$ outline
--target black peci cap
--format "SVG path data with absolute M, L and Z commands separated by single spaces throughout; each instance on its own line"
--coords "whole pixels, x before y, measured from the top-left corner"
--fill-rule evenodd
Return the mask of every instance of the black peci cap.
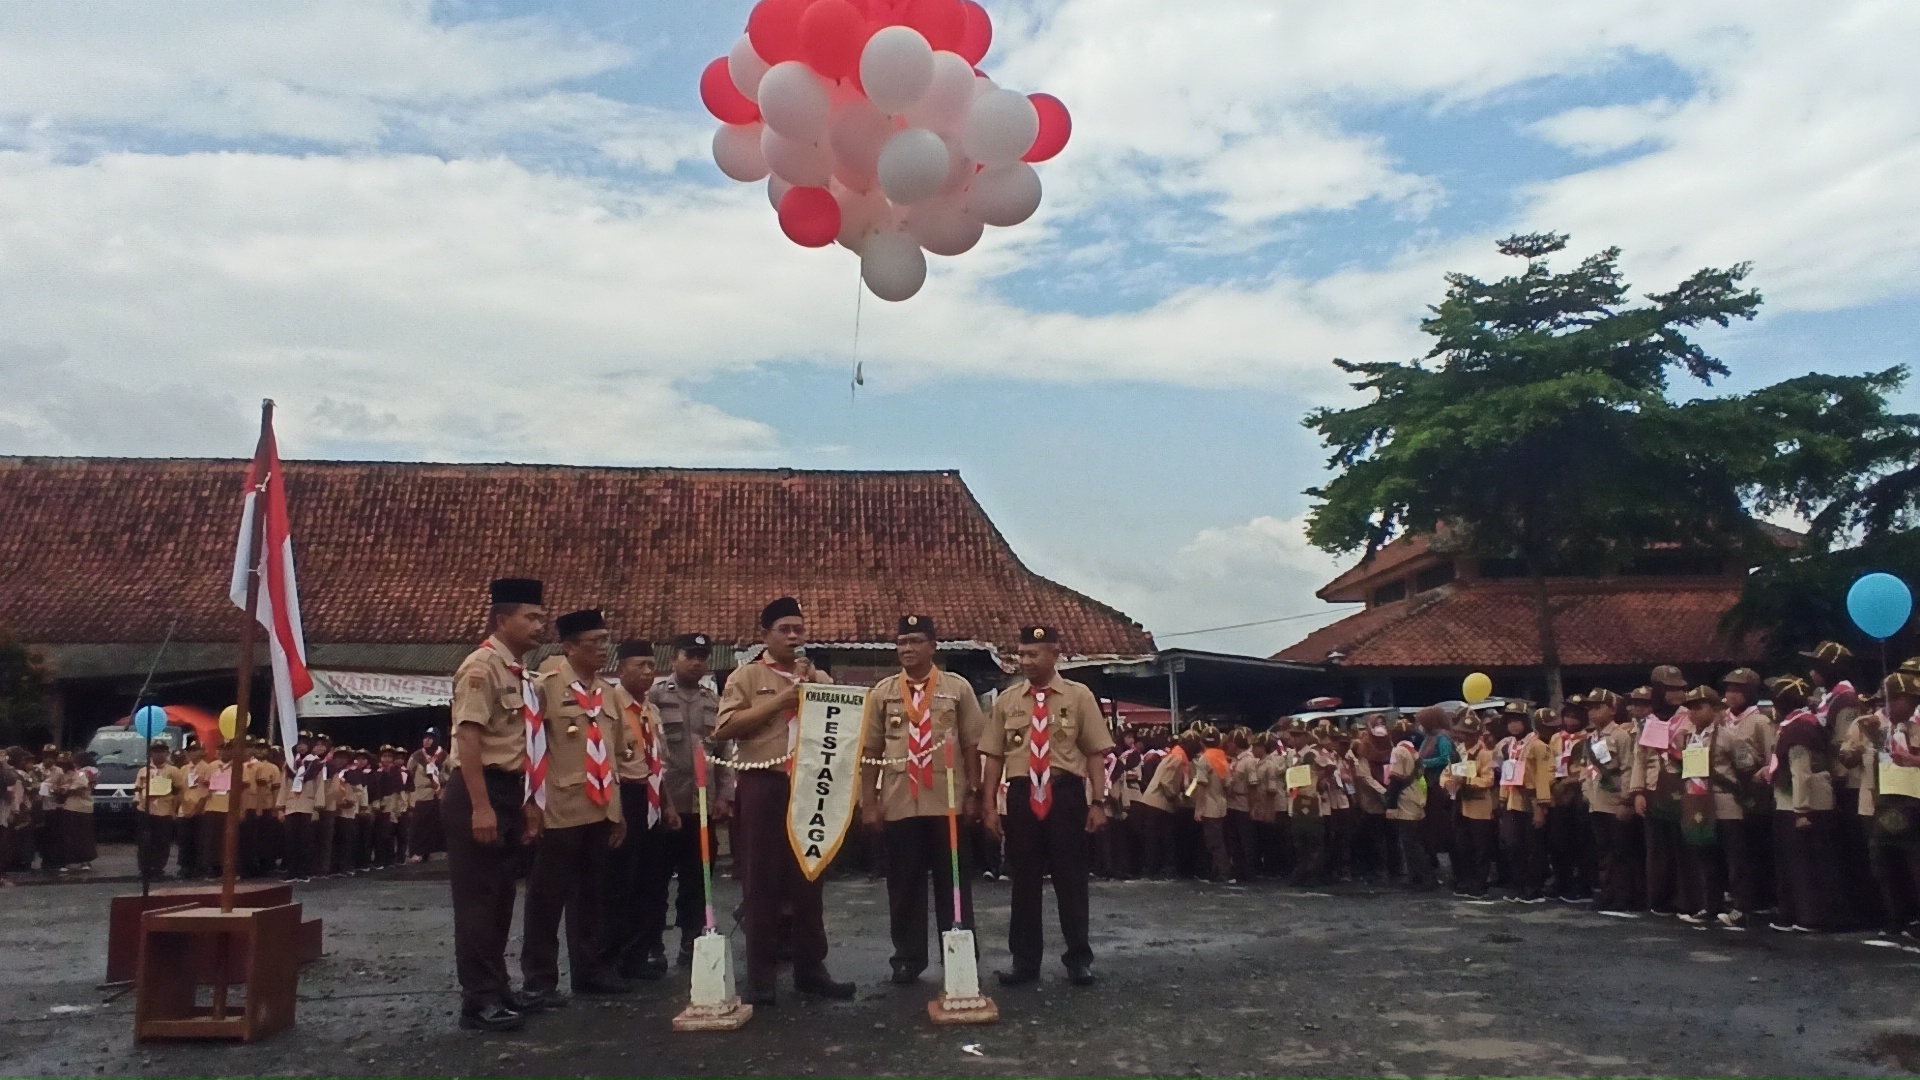
M 521 578 L 503 578 L 492 581 L 490 588 L 491 602 L 496 605 L 507 604 L 542 605 L 544 601 L 544 585 L 540 580 Z
M 598 609 L 584 609 L 559 616 L 554 623 L 556 632 L 561 639 L 566 640 L 587 633 L 607 628 L 603 613 Z
M 790 596 L 784 596 L 768 604 L 763 610 L 760 620 L 760 625 L 763 630 L 772 628 L 780 619 L 790 617 L 804 617 L 798 600 Z
M 913 614 L 900 616 L 897 629 L 897 637 L 912 634 L 923 634 L 931 639 L 936 637 L 936 631 L 933 619 L 929 616 Z
M 615 658 L 616 662 L 635 657 L 640 657 L 652 659 L 656 653 L 652 642 L 645 640 L 630 640 L 619 643 L 615 651 Z
M 1019 643 L 1024 645 L 1029 644 L 1043 644 L 1058 645 L 1060 641 L 1060 634 L 1055 628 L 1040 626 L 1022 627 L 1019 633 Z

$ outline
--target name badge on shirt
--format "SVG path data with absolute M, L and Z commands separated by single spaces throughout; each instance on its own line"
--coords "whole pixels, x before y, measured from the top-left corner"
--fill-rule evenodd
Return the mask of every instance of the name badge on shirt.
M 1462 761 L 1451 765 L 1450 770 L 1453 776 L 1463 779 L 1468 779 L 1471 775 L 1471 762 Z
M 1683 753 L 1682 770 L 1682 779 L 1697 779 L 1709 777 L 1709 749 L 1704 746 L 1688 747 Z
M 1501 762 L 1500 777 L 1500 784 L 1504 787 L 1522 787 L 1522 763 L 1515 760 L 1509 759 Z
M 1610 746 L 1603 739 L 1590 744 L 1592 756 L 1597 763 L 1604 765 L 1610 763 L 1612 758 Z

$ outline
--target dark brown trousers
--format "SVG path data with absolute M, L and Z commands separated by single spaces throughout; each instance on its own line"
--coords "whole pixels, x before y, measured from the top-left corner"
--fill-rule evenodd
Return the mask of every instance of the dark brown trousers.
M 558 961 L 560 924 L 564 915 L 572 982 L 576 988 L 599 977 L 611 935 L 607 926 L 607 896 L 617 849 L 609 847 L 613 823 L 601 821 L 573 827 L 544 830 L 538 839 L 528 883 L 524 913 L 521 963 L 524 987 L 530 991 L 557 989 L 559 977 Z
M 1773 814 L 1778 922 L 1820 930 L 1839 929 L 1852 921 L 1841 890 L 1839 811 L 1816 811 L 1806 814 L 1808 825 L 1801 827 L 1797 813 L 1776 810 Z
M 461 986 L 463 1007 L 470 1010 L 507 1000 L 511 988 L 504 956 L 512 924 L 516 880 L 522 859 L 520 849 L 524 841 L 524 782 L 521 774 L 490 770 L 486 772 L 488 800 L 499 823 L 500 843 L 481 845 L 472 836 L 473 805 L 458 769 L 450 777 L 447 795 L 442 802 L 454 915 L 454 942 L 457 976 Z
M 1203 818 L 1200 823 L 1209 858 L 1209 880 L 1216 882 L 1226 882 L 1232 875 L 1232 866 L 1227 837 L 1227 818 Z
M 883 834 L 886 848 L 890 931 L 893 947 L 892 962 L 923 971 L 929 964 L 928 926 L 929 880 L 934 884 L 930 894 L 939 932 L 954 928 L 952 863 L 947 818 L 919 816 L 884 823 Z M 963 840 L 959 852 L 962 921 L 967 928 L 973 927 L 972 864 L 969 847 Z
M 159 879 L 164 874 L 175 833 L 175 818 L 142 814 L 139 826 L 142 831 L 138 856 L 139 871 L 144 879 L 151 881 Z
M 316 843 L 314 814 L 294 812 L 287 815 L 283 823 L 286 849 L 285 875 L 292 878 L 307 878 L 313 875 Z
M 1639 911 L 1644 904 L 1642 880 L 1646 858 L 1642 848 L 1641 818 L 1632 817 L 1622 820 L 1612 813 L 1594 812 L 1589 814 L 1599 872 L 1596 884 L 1595 900 L 1598 910 Z
M 1533 826 L 1533 810 L 1502 809 L 1499 813 L 1499 837 L 1510 875 L 1508 885 L 1514 894 L 1525 899 L 1537 898 L 1542 894 L 1548 867 L 1548 849 L 1545 829 Z
M 1051 782 L 1051 807 L 1044 821 L 1035 817 L 1031 804 L 1031 780 L 1018 778 L 1008 783 L 1006 813 L 1003 826 L 1012 879 L 1009 948 L 1016 971 L 1038 971 L 1044 948 L 1042 900 L 1044 876 L 1051 874 L 1062 935 L 1067 948 L 1061 959 L 1068 965 L 1092 962 L 1089 938 L 1088 842 L 1085 831 L 1088 812 L 1084 782 L 1070 775 L 1060 775 Z
M 1137 802 L 1130 810 L 1130 820 L 1141 834 L 1142 856 L 1140 870 L 1143 877 L 1158 878 L 1166 876 L 1171 872 L 1173 823 L 1172 816 L 1168 811 Z
M 823 911 L 824 880 L 807 881 L 786 835 L 791 779 L 779 769 L 743 770 L 736 784 L 736 831 L 745 868 L 744 888 L 749 987 L 765 991 L 776 984 L 784 914 L 791 912 L 791 943 L 796 978 L 821 975 L 828 950 Z

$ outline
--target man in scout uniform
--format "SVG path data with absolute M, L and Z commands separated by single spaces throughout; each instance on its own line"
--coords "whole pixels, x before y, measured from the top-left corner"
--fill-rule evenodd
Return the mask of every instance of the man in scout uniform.
M 286 879 L 293 881 L 307 881 L 313 873 L 313 864 L 316 848 L 315 826 L 319 787 L 317 780 L 319 765 L 312 752 L 311 743 L 303 738 L 295 747 L 288 771 L 285 795 Z
M 596 996 L 630 993 L 633 987 L 607 969 L 609 932 L 606 905 L 615 853 L 628 838 L 615 767 L 622 756 L 626 736 L 623 717 L 624 691 L 600 675 L 610 656 L 610 634 L 601 610 L 589 609 L 561 615 L 553 621 L 562 652 L 544 663 L 537 678 L 547 745 L 541 834 L 528 880 L 521 959 L 524 1001 L 537 1008 L 561 1007 L 567 1000 L 559 991 L 559 929 L 564 914 L 573 994 Z
M 856 985 L 833 980 L 825 964 L 828 949 L 823 912 L 824 877 L 809 882 L 789 841 L 787 823 L 791 791 L 790 772 L 798 740 L 800 684 L 825 681 L 799 652 L 806 642 L 806 625 L 798 600 L 783 596 L 764 607 L 760 621 L 765 651 L 757 661 L 735 670 L 725 683 L 712 738 L 736 741 L 736 832 L 746 873 L 743 883 L 749 978 L 741 1000 L 757 1006 L 774 1006 L 783 913 L 790 911 L 795 990 L 802 993 L 841 1000 L 852 999 Z
M 1633 754 L 1636 732 L 1633 724 L 1619 722 L 1620 697 L 1610 690 L 1600 689 L 1587 694 L 1589 728 L 1588 741 L 1584 756 L 1588 764 L 1584 793 L 1598 870 L 1595 895 L 1597 910 L 1624 912 L 1638 911 L 1642 903 L 1640 880 L 1644 864 L 1644 853 L 1631 801 Z
M 1011 986 L 1038 980 L 1043 951 L 1042 878 L 1050 869 L 1066 951 L 1063 958 L 1071 983 L 1081 987 L 1095 982 L 1088 933 L 1088 835 L 1104 826 L 1104 758 L 1114 744 L 1095 697 L 1086 686 L 1057 676 L 1060 636 L 1054 628 L 1033 625 L 1020 631 L 1018 653 L 1023 678 L 998 697 L 979 748 L 986 757 L 984 787 L 991 791 L 1007 778 L 1005 823 L 990 803 L 983 812 L 990 833 L 1005 836 L 1013 880 L 1009 941 L 1012 968 L 999 974 L 1000 983 Z
M 542 582 L 526 579 L 498 579 L 490 587 L 489 637 L 461 663 L 454 676 L 450 770 L 443 810 L 453 904 L 456 970 L 462 993 L 460 1027 L 484 1031 L 512 1031 L 524 1026 L 524 1015 L 517 1007 L 504 960 L 511 927 L 521 845 L 537 837 L 542 819 L 529 776 L 529 749 L 534 750 L 540 789 L 546 782 L 546 733 L 538 689 L 521 659 L 539 644 L 546 627 Z
M 929 879 L 933 880 L 932 902 L 939 931 L 953 929 L 953 862 L 949 842 L 949 762 L 952 769 L 952 791 L 963 819 L 979 816 L 978 745 L 986 722 L 969 682 L 934 665 L 937 637 L 932 617 L 910 613 L 900 618 L 895 639 L 902 671 L 881 680 L 867 697 L 860 786 L 863 820 L 884 837 L 892 955 L 889 963 L 894 984 L 913 983 L 928 965 Z M 964 843 L 958 854 L 962 918 L 972 927 L 972 860 Z
M 1689 914 L 1700 909 L 1691 872 L 1684 869 L 1682 756 L 1675 746 L 1673 729 L 1691 721 L 1683 705 L 1687 690 L 1680 668 L 1664 664 L 1653 669 L 1647 693 L 1647 716 L 1640 721 L 1636 744 L 1635 810 L 1642 823 L 1646 849 L 1645 880 L 1648 910 L 1655 915 Z
M 156 739 L 150 744 L 148 763 L 139 770 L 134 783 L 136 809 L 142 816 L 142 843 L 139 852 L 139 868 L 143 879 L 151 881 L 163 876 L 173 838 L 180 802 L 184 795 L 186 783 L 184 770 L 170 764 L 171 746 L 165 739 Z M 0 791 L 0 799 L 10 798 L 11 792 Z
M 620 693 L 616 695 L 623 742 L 615 763 L 621 813 L 627 824 L 627 841 L 614 853 L 607 879 L 605 964 L 621 977 L 656 981 L 668 970 L 661 946 L 664 902 L 656 912 L 649 903 L 649 887 L 662 854 L 663 838 L 681 822 L 664 792 L 665 770 L 659 714 L 648 698 L 654 679 L 654 646 L 649 640 L 622 641 L 614 651 Z
M 648 943 L 649 955 L 664 960 L 664 931 L 670 884 L 677 880 L 673 909 L 680 933 L 677 962 L 683 969 L 691 964 L 695 941 L 704 927 L 704 906 L 694 754 L 706 752 L 707 741 L 717 723 L 719 697 L 706 681 L 713 642 L 706 633 L 689 633 L 673 638 L 670 677 L 655 681 L 646 695 L 658 716 L 664 767 L 663 814 L 668 806 L 679 825 L 658 832 L 659 850 L 646 884 L 650 926 L 660 927 L 660 935 Z M 710 820 L 723 823 L 731 817 L 735 776 L 733 770 L 716 768 L 708 771 Z

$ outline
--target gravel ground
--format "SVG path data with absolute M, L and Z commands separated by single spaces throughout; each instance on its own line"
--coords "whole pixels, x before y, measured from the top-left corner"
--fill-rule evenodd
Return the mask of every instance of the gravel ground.
M 0 892 L 8 975 L 0 984 L 0 1076 L 876 1076 L 887 1077 L 1210 1076 L 1901 1076 L 1920 1066 L 1920 1012 L 1915 1008 L 1920 952 L 1866 946 L 1860 937 L 1695 930 L 1671 920 L 1603 918 L 1580 906 L 1485 904 L 1356 887 L 1308 893 L 1271 886 L 1222 887 L 1188 883 L 1095 883 L 1093 906 L 1100 985 L 1076 990 L 1052 964 L 1040 986 L 993 991 L 1003 1018 L 993 1027 L 934 1029 L 924 1003 L 939 990 L 933 973 L 913 988 L 887 985 L 884 886 L 857 876 L 829 883 L 830 967 L 861 985 L 854 1003 L 817 1003 L 787 996 L 735 1034 L 673 1034 L 668 1021 L 685 1003 L 685 976 L 671 977 L 626 1000 L 576 1003 L 510 1036 L 478 1036 L 455 1029 L 448 885 L 434 866 L 299 886 L 297 898 L 327 923 L 327 956 L 303 974 L 297 1028 L 256 1046 L 133 1043 L 131 995 L 101 989 L 107 900 L 128 885 L 80 881 Z M 980 885 L 983 968 L 1003 964 L 1007 885 Z

